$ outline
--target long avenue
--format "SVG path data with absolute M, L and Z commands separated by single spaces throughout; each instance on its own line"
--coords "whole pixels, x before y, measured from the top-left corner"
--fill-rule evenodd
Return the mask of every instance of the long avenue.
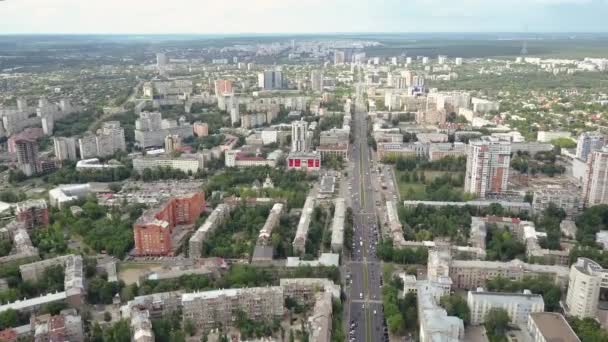
M 353 134 L 354 140 L 352 152 L 352 159 L 354 167 L 351 173 L 352 186 L 352 203 L 354 227 L 352 257 L 348 267 L 351 281 L 349 297 L 350 305 L 348 312 L 350 316 L 349 325 L 350 334 L 349 341 L 379 342 L 387 340 L 385 335 L 383 309 L 381 300 L 382 274 L 381 265 L 376 256 L 376 248 L 379 237 L 379 231 L 378 222 L 375 211 L 374 193 L 371 180 L 370 151 L 367 142 L 367 114 L 364 106 L 359 99 L 356 105 L 353 117 Z

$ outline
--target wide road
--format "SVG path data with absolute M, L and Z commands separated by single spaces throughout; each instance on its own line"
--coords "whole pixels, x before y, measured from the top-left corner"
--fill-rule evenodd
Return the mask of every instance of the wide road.
M 351 279 L 349 295 L 349 341 L 379 342 L 386 341 L 385 334 L 383 310 L 381 301 L 382 271 L 380 262 L 376 256 L 376 249 L 379 237 L 379 229 L 375 212 L 375 196 L 371 180 L 372 168 L 370 160 L 370 151 L 367 142 L 367 114 L 362 103 L 358 101 L 353 119 L 353 129 L 354 141 L 351 153 L 354 168 L 350 174 L 352 182 L 352 203 L 354 227 L 352 257 L 347 266 Z

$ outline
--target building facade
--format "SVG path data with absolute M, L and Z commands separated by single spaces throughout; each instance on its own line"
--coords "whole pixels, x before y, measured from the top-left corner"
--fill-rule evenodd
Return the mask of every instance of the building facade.
M 474 325 L 484 324 L 486 316 L 491 309 L 504 309 L 508 313 L 512 323 L 525 326 L 528 322 L 529 314 L 544 311 L 544 302 L 542 296 L 538 294 L 533 294 L 528 290 L 524 290 L 524 293 L 510 293 L 488 292 L 479 289 L 475 291 L 469 291 L 467 297 L 467 303 L 471 313 L 471 324 Z
M 204 193 L 199 192 L 188 195 L 173 198 L 168 201 L 159 207 L 147 210 L 139 217 L 134 226 L 135 255 L 139 256 L 154 255 L 171 255 L 173 250 L 171 234 L 177 225 L 189 225 L 194 224 L 204 209 L 205 203 Z
M 592 152 L 589 156 L 587 162 L 587 171 L 584 177 L 582 194 L 584 205 L 588 207 L 601 204 L 608 204 L 608 148 L 604 148 L 601 150 Z
M 481 198 L 485 198 L 487 194 L 494 193 L 501 193 L 507 190 L 509 174 L 510 160 L 510 142 L 502 141 L 496 138 L 486 136 L 478 140 L 471 141 L 466 149 L 467 159 L 465 178 L 465 192 L 476 195 Z

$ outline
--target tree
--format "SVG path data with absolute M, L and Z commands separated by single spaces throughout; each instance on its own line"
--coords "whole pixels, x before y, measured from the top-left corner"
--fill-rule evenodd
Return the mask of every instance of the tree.
M 447 312 L 449 316 L 456 316 L 460 318 L 467 324 L 470 322 L 470 310 L 466 301 L 464 298 L 458 295 L 446 295 L 440 298 L 440 304 Z
M 194 324 L 192 320 L 188 319 L 184 322 L 184 331 L 190 336 L 194 336 L 196 333 L 196 327 Z
M 510 318 L 506 310 L 499 308 L 494 308 L 489 310 L 485 318 L 485 327 L 488 335 L 495 337 L 499 337 L 504 336 L 507 330 Z
M 12 309 L 8 309 L 0 313 L 0 330 L 16 326 L 18 322 L 18 316 L 17 311 L 16 311 Z

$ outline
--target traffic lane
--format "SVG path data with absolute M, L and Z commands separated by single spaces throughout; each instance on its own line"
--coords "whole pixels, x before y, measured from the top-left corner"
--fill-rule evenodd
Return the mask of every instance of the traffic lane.
M 351 303 L 350 309 L 351 315 L 351 319 L 349 322 L 349 331 L 348 333 L 349 339 L 357 342 L 361 341 L 361 342 L 365 341 L 365 312 L 361 307 L 361 303 Z
M 380 342 L 387 341 L 387 335 L 385 335 L 384 322 L 383 307 L 381 303 L 370 303 L 371 319 L 372 338 L 372 342 Z

